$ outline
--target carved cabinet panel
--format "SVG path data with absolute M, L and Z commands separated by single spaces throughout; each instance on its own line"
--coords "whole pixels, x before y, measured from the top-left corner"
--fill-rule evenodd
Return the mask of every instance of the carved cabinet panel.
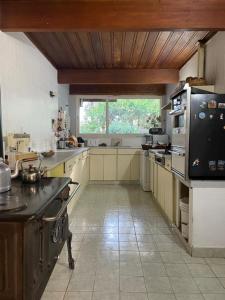
M 17 223 L 5 223 L 1 223 L 0 230 L 0 300 L 18 300 L 22 299 L 22 246 L 22 228 L 21 224 Z

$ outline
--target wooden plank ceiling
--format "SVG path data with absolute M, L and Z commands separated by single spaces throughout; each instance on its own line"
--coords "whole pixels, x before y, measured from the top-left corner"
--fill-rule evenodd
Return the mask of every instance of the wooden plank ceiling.
M 35 0 L 0 0 L 0 30 L 7 31 L 21 31 L 25 32 L 46 31 L 51 32 L 74 31 L 90 31 L 94 32 L 107 31 L 129 31 L 172 30 L 225 30 L 225 0 L 177 0 L 179 1 L 171 0 Z
M 133 91 L 150 91 L 152 86 L 152 91 L 160 93 L 163 89 L 162 84 L 177 82 L 179 70 L 196 51 L 198 46 L 198 41 L 207 41 L 212 35 L 214 30 L 225 30 L 225 1 L 219 0 L 181 0 L 177 1 L 171 0 L 56 0 L 10 0 L 0 1 L 0 30 L 7 31 L 23 31 L 58 70 L 59 82 L 72 84 L 76 81 L 77 86 L 70 89 L 72 91 L 83 90 L 82 85 L 86 85 L 90 92 L 95 90 L 92 85 L 101 86 L 101 92 L 117 90 L 120 84 L 120 91 L 126 91 L 133 84 Z M 125 70 L 136 70 L 136 72 L 122 72 Z
M 58 70 L 58 77 L 59 83 L 65 83 L 73 85 L 70 89 L 71 93 L 75 93 L 85 91 L 85 87 L 81 87 L 82 84 L 86 86 L 87 93 L 93 93 L 97 91 L 108 94 L 113 93 L 128 93 L 130 83 L 130 92 L 142 94 L 152 93 L 157 94 L 164 92 L 164 88 L 161 84 L 172 83 L 176 83 L 179 79 L 179 70 L 197 50 L 199 40 L 204 42 L 212 36 L 213 32 L 205 31 L 160 31 L 138 32 L 127 32 L 27 32 L 26 34 L 31 40 Z M 94 88 L 89 85 L 99 86 L 99 88 Z
M 25 33 L 43 53 L 57 69 L 109 69 L 113 68 L 124 69 L 140 69 L 144 68 L 155 69 L 180 69 L 196 51 L 198 46 L 198 41 L 209 38 L 209 31 L 156 31 L 154 32 L 55 32 L 47 33 L 39 32 Z

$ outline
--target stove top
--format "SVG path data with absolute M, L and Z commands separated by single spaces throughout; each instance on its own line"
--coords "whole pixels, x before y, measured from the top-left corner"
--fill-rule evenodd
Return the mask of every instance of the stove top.
M 71 179 L 69 178 L 55 178 L 43 178 L 40 182 L 33 184 L 23 184 L 20 180 L 16 179 L 12 180 L 12 187 L 10 191 L 2 193 L 0 193 L 0 221 L 12 220 L 16 221 L 32 219 L 38 217 L 43 214 L 44 210 L 66 186 L 70 183 Z
M 27 207 L 27 204 L 24 199 L 20 198 L 18 192 L 18 188 L 14 187 L 12 187 L 12 189 L 10 191 L 3 193 L 0 194 L 0 210 L 1 212 L 5 211 L 9 211 L 14 210 L 16 211 L 24 209 Z

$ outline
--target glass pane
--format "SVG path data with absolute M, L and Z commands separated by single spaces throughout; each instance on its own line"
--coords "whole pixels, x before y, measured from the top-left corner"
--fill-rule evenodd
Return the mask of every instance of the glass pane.
M 117 102 L 109 102 L 109 134 L 143 134 L 148 133 L 149 128 L 154 127 L 158 127 L 160 124 L 160 99 L 117 99 Z
M 82 108 L 81 106 L 80 109 L 80 133 L 85 134 L 105 134 L 106 132 L 106 103 L 104 102 L 83 102 Z

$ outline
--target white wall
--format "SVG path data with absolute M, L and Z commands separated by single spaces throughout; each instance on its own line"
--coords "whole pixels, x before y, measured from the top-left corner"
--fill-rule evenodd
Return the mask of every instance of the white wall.
M 210 83 L 215 85 L 215 91 L 219 93 L 225 93 L 225 32 L 219 32 L 207 43 L 206 50 L 206 56 L 205 60 L 206 70 L 206 80 Z
M 6 33 L 0 32 L 0 78 L 1 96 L 2 108 L 3 134 L 5 135 L 10 132 L 25 132 L 30 133 L 33 139 L 39 140 L 49 139 L 51 132 L 51 119 L 56 117 L 58 106 L 58 96 L 57 71 L 23 33 Z M 52 98 L 48 95 L 50 90 L 56 93 L 56 97 Z
M 179 80 L 181 81 L 186 80 L 186 78 L 190 76 L 195 77 L 197 77 L 198 73 L 198 63 L 197 65 L 198 59 L 198 54 L 196 53 L 180 70 L 179 73 Z
M 206 45 L 205 54 L 205 78 L 208 84 L 212 84 L 215 85 L 215 92 L 220 93 L 225 93 L 225 32 L 219 32 L 211 39 L 210 39 Z M 180 80 L 185 80 L 189 76 L 197 76 L 197 52 L 180 70 Z
M 225 236 L 224 232 L 225 224 L 225 201 L 224 188 L 195 188 L 192 190 L 193 196 L 193 233 L 192 242 L 194 248 L 225 248 Z

